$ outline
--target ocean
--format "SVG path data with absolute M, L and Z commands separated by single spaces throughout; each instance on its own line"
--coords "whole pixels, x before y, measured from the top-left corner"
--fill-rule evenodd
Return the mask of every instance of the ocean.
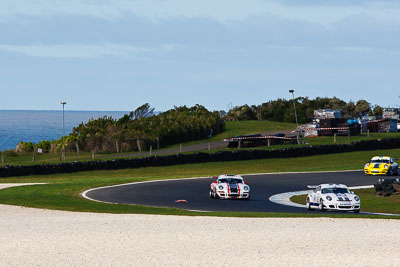
M 36 143 L 42 140 L 49 140 L 58 139 L 62 136 L 63 130 L 62 123 L 62 110 L 58 111 L 48 111 L 12 110 L 0 110 L 0 151 L 11 149 L 15 149 L 17 145 L 20 141 L 30 141 Z M 82 122 L 86 123 L 90 119 L 96 119 L 105 116 L 111 116 L 117 119 L 130 112 L 127 111 L 68 111 L 66 110 L 64 114 L 65 120 L 65 135 L 69 135 L 72 131 L 73 127 L 77 126 Z

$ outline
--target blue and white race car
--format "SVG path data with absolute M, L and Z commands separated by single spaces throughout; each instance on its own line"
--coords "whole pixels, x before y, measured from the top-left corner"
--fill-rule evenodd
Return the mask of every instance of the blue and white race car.
M 238 175 L 221 175 L 217 177 L 213 177 L 217 179 L 210 185 L 210 192 L 209 194 L 211 198 L 232 199 L 250 199 L 250 187 L 244 179 L 244 178 Z
M 316 186 L 312 193 L 308 194 L 306 200 L 306 205 L 309 210 L 314 209 L 319 209 L 320 211 L 329 210 L 348 211 L 352 211 L 359 214 L 361 206 L 360 198 L 345 185 L 341 184 L 322 184 L 317 186 Z

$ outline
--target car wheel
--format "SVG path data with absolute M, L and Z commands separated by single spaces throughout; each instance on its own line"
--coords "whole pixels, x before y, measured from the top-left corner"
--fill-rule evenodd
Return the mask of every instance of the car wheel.
M 308 210 L 311 210 L 311 206 L 309 198 L 307 198 L 306 201 L 306 206 Z
M 214 194 L 212 190 L 210 190 L 209 194 L 210 198 L 214 198 Z
M 323 200 L 322 199 L 320 200 L 319 209 L 320 211 L 324 211 L 325 210 L 323 204 Z

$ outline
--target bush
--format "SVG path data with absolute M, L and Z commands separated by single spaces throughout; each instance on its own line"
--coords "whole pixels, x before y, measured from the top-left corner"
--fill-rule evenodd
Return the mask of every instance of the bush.
M 51 148 L 51 142 L 47 140 L 42 140 L 44 141 L 40 141 L 37 145 L 36 148 L 40 148 L 45 152 L 49 152 Z
M 16 157 L 18 154 L 13 150 L 6 150 L 2 152 L 5 157 Z
M 34 144 L 31 142 L 26 142 L 20 141 L 18 145 L 18 149 L 19 147 L 20 149 L 22 150 L 17 152 L 33 152 L 34 148 Z

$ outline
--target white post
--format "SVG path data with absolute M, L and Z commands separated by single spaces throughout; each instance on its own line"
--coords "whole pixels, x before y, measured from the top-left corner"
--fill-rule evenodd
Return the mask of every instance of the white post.
M 137 138 L 137 146 L 140 153 L 141 151 L 141 146 L 139 138 Z
M 36 157 L 36 147 L 34 144 L 33 149 L 34 147 L 33 154 L 32 162 L 35 163 Z
M 151 157 L 152 154 L 152 146 L 150 146 L 150 150 L 149 153 Z
M 63 124 L 63 129 L 62 144 L 62 160 L 65 160 L 65 144 L 64 140 L 65 132 L 65 127 L 64 112 L 64 107 L 66 103 L 67 102 L 63 101 L 59 103 L 63 106 L 63 122 L 62 126 Z
M 182 153 L 182 144 L 180 144 L 180 147 L 179 152 Z

